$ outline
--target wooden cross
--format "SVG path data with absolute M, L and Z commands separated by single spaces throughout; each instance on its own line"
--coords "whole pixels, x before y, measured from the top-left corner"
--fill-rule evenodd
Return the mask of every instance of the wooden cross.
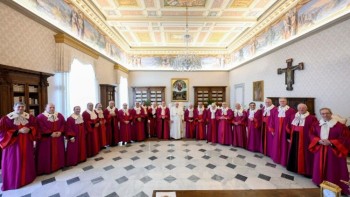
M 294 90 L 293 89 L 292 85 L 294 84 L 294 71 L 297 70 L 303 70 L 304 68 L 304 64 L 302 62 L 297 65 L 293 66 L 292 65 L 293 59 L 291 58 L 286 60 L 287 66 L 287 68 L 278 68 L 277 73 L 280 74 L 285 73 L 285 84 L 287 85 L 286 90 L 290 91 Z

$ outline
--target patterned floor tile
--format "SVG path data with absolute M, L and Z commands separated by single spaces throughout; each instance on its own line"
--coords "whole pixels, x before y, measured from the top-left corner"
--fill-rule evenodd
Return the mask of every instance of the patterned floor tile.
M 42 185 L 45 185 L 56 181 L 55 177 L 53 177 L 42 181 L 42 183 L 41 181 Z
M 141 192 L 137 194 L 134 196 L 132 197 L 148 197 L 148 195 L 142 191 Z
M 276 168 L 276 164 L 273 164 L 268 162 L 264 165 L 274 168 Z
M 70 185 L 81 180 L 80 179 L 79 177 L 75 177 L 73 178 L 72 178 L 66 181 L 68 185 Z
M 106 197 L 119 197 L 117 193 L 115 192 L 112 193 L 105 196 Z
M 177 167 L 171 164 L 170 164 L 165 167 L 170 170 L 171 170 Z
M 84 193 L 77 196 L 78 197 L 90 197 L 90 195 L 86 192 Z
M 136 161 L 136 160 L 141 159 L 137 156 L 135 156 L 131 158 L 131 160 Z
M 128 171 L 133 169 L 136 168 L 132 165 L 129 165 L 123 168 Z
M 85 171 L 87 171 L 93 169 L 93 167 L 94 166 L 90 165 L 88 166 L 87 166 L 83 168 L 81 168 Z
M 247 180 L 247 177 L 240 174 L 237 174 L 235 177 L 235 178 L 244 182 Z
M 145 184 L 152 180 L 152 178 L 148 176 L 146 176 L 140 179 L 140 181 L 141 181 Z
M 99 161 L 105 159 L 103 157 L 99 157 L 94 159 L 95 161 Z
M 124 182 L 128 181 L 128 178 L 124 176 L 122 177 L 121 177 L 117 179 L 116 180 L 117 183 L 120 184 L 124 183 Z
M 216 166 L 212 164 L 208 164 L 207 166 L 206 164 L 206 167 L 212 169 L 216 168 Z
M 271 177 L 263 174 L 259 174 L 258 178 L 268 181 L 270 181 Z
M 281 177 L 289 180 L 294 181 L 294 176 L 283 173 L 282 172 Z
M 186 167 L 192 170 L 193 169 L 197 166 L 190 164 L 189 163 Z
M 94 179 L 91 180 L 92 184 L 96 184 L 103 181 L 104 180 L 103 177 L 99 176 L 101 177 L 98 177 Z
M 188 180 L 192 181 L 193 182 L 197 182 L 200 178 L 194 175 L 193 175 L 189 177 L 188 176 Z
M 176 178 L 170 175 L 171 176 L 169 176 L 163 179 L 166 181 L 170 183 L 176 180 Z
M 211 179 L 216 181 L 221 182 L 224 178 L 218 175 L 215 175 L 211 177 Z
M 105 171 L 110 171 L 108 170 L 114 169 L 114 166 L 110 165 L 108 166 L 107 166 L 103 168 Z
M 147 170 L 151 170 L 155 168 L 156 168 L 156 167 L 152 165 L 149 165 L 145 167 Z

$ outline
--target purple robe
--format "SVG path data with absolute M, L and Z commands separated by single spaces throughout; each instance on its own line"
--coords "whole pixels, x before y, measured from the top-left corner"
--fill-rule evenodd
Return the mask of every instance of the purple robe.
M 129 108 L 128 111 L 128 113 L 124 113 L 123 109 L 120 109 L 118 115 L 120 122 L 120 131 L 121 141 L 124 142 L 130 142 L 132 139 L 132 122 L 133 118 L 132 116 L 132 112 Z
M 0 120 L 0 145 L 3 150 L 2 155 L 2 191 L 13 189 L 17 189 L 32 182 L 36 176 L 33 142 L 36 136 L 36 124 L 35 119 L 31 114 L 28 119 L 28 123 L 24 125 L 15 125 L 14 120 L 6 116 Z M 18 130 L 23 127 L 27 127 L 31 130 L 28 134 L 18 133 Z
M 346 141 L 350 140 L 349 131 L 344 124 L 337 122 L 329 131 L 328 139 L 332 145 L 326 146 L 318 143 L 320 139 L 321 130 L 321 126 L 318 124 L 315 125 L 313 132 L 311 135 L 311 142 L 309 146 L 309 150 L 314 153 L 313 171 L 313 175 L 312 180 L 315 184 L 319 185 L 324 180 L 331 182 L 337 185 L 342 189 L 342 193 L 349 195 L 350 194 L 348 186 L 339 180 L 349 181 L 349 176 L 347 164 L 347 155 L 349 151 L 346 146 Z
M 117 146 L 120 141 L 120 135 L 118 123 L 118 109 L 116 108 L 115 107 L 114 112 L 115 116 L 112 116 L 108 109 L 105 109 L 104 112 L 104 116 L 106 120 L 106 127 L 107 143 L 111 145 L 112 146 Z
M 139 114 L 137 114 L 135 109 L 132 109 L 131 112 L 133 119 L 132 134 L 134 142 L 135 141 L 144 141 L 145 139 L 144 120 L 146 116 L 146 114 L 144 114 L 144 111 L 142 107 L 140 107 L 140 111 Z
M 157 131 L 157 108 L 153 111 L 151 107 L 148 110 L 148 115 L 149 125 L 149 129 L 150 137 L 156 137 L 158 132 Z
M 99 133 L 99 127 L 95 127 L 96 124 L 99 123 L 99 119 L 97 116 L 95 119 L 91 119 L 91 115 L 90 114 L 87 110 L 83 112 L 82 115 L 84 122 L 86 134 L 86 145 L 87 157 L 91 157 L 96 155 L 99 153 L 100 147 L 99 140 L 99 136 L 98 131 Z
M 248 133 L 248 138 L 247 149 L 254 152 L 263 152 L 262 149 L 262 143 L 261 126 L 261 122 L 262 112 L 259 108 L 254 114 L 253 120 L 249 119 L 249 115 L 250 111 L 249 109 L 247 113 L 248 117 L 247 119 L 248 125 L 247 124 Z
M 196 124 L 196 139 L 199 140 L 205 140 L 206 138 L 206 121 L 207 111 L 205 108 L 202 113 L 203 114 L 199 114 L 199 111 L 197 107 L 194 111 L 195 120 Z
M 216 118 L 219 111 L 219 109 L 217 109 L 215 113 L 215 117 L 210 116 L 212 115 L 210 108 L 209 110 L 208 108 L 207 113 L 206 121 L 207 123 L 207 142 L 217 143 L 218 141 L 218 122 L 217 118 Z
M 59 112 L 54 122 L 49 121 L 47 117 L 43 114 L 39 114 L 37 117 L 39 139 L 37 143 L 36 152 L 36 158 L 37 174 L 39 175 L 44 174 L 48 174 L 58 170 L 65 166 L 65 158 L 64 137 L 65 119 Z M 52 132 L 61 132 L 60 137 L 51 137 Z
M 72 117 L 68 117 L 66 124 L 65 135 L 68 141 L 67 143 L 66 158 L 66 166 L 73 166 L 78 164 L 78 163 L 86 161 L 87 156 L 86 149 L 86 134 L 85 127 L 83 122 L 78 124 L 74 123 L 77 121 Z M 69 139 L 73 138 L 74 136 L 74 142 L 73 142 Z
M 161 113 L 162 109 L 160 106 L 157 110 L 157 137 L 160 139 L 170 139 L 170 111 L 168 107 L 165 108 L 165 115 L 162 115 Z
M 190 110 L 186 109 L 184 115 L 184 119 L 186 123 L 186 138 L 192 138 L 192 139 L 196 137 L 195 124 L 195 115 L 194 108 L 192 112 L 192 117 L 189 116 L 189 111 Z
M 226 115 L 223 114 L 222 109 L 220 109 L 217 114 L 218 124 L 218 143 L 226 145 L 231 145 L 232 143 L 232 131 L 231 124 L 233 116 L 233 113 L 231 109 L 228 109 Z
M 287 170 L 301 174 L 306 176 L 311 177 L 312 173 L 313 159 L 313 154 L 309 151 L 308 147 L 310 143 L 310 135 L 313 131 L 314 124 L 317 124 L 318 122 L 315 116 L 309 114 L 305 119 L 304 126 L 298 126 L 292 125 L 290 136 L 290 145 L 288 157 Z M 296 117 L 293 115 L 292 120 Z
M 248 112 L 244 111 L 242 112 L 242 116 L 237 115 L 239 114 L 233 116 L 232 125 L 233 123 L 233 134 L 232 145 L 235 146 L 245 148 L 247 148 L 247 133 L 246 129 L 247 121 L 247 113 Z
M 261 125 L 262 133 L 263 152 L 264 155 L 269 156 L 271 157 L 273 150 L 273 141 L 274 137 L 270 128 L 269 129 L 269 125 L 271 125 L 273 120 L 271 115 L 265 114 L 264 116 L 264 108 L 266 107 L 263 107 L 262 110 L 262 127 Z M 270 114 L 278 113 L 276 107 L 274 107 L 270 110 Z
M 271 157 L 274 162 L 282 165 L 285 166 L 287 165 L 288 156 L 289 148 L 289 144 L 287 140 L 287 130 L 290 131 L 291 127 L 292 116 L 295 114 L 295 110 L 291 108 L 289 108 L 285 113 L 285 117 L 278 117 L 278 110 L 273 113 L 270 113 L 272 120 L 270 125 L 269 128 L 272 132 L 274 136 L 273 139 L 273 151 Z

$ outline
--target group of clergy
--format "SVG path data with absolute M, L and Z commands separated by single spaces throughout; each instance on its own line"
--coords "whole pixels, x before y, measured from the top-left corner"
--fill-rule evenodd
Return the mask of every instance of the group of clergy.
M 199 103 L 198 109 L 193 110 L 191 104 L 185 112 L 186 130 L 186 137 L 204 139 L 198 136 L 206 136 L 207 142 L 217 143 L 225 145 L 230 145 L 244 148 L 250 151 L 263 153 L 264 155 L 269 156 L 276 163 L 286 167 L 290 171 L 312 178 L 313 182 L 318 185 L 325 180 L 336 184 L 342 188 L 342 193 L 346 194 L 350 194 L 349 188 L 342 180 L 349 182 L 349 175 L 346 161 L 350 148 L 350 132 L 346 125 L 333 118 L 331 109 L 327 108 L 321 108 L 319 112 L 322 118 L 318 121 L 316 117 L 308 112 L 306 104 L 300 103 L 297 107 L 297 111 L 287 105 L 287 98 L 280 98 L 278 107 L 273 105 L 271 99 L 265 99 L 265 106 L 258 110 L 255 103 L 251 102 L 248 110 L 243 110 L 240 104 L 235 104 L 235 109 L 231 109 L 223 102 L 221 109 L 214 103 L 205 110 Z
M 110 101 L 108 106 L 104 111 L 101 104 L 97 103 L 94 108 L 92 103 L 87 103 L 87 108 L 81 115 L 81 109 L 78 105 L 73 108 L 74 113 L 65 120 L 61 113 L 56 112 L 54 104 L 48 104 L 43 113 L 35 117 L 25 112 L 25 104 L 20 102 L 14 104 L 14 111 L 0 119 L 0 145 L 3 151 L 2 156 L 2 190 L 16 189 L 33 181 L 37 175 L 52 173 L 66 166 L 76 165 L 97 154 L 103 148 L 120 144 L 125 144 L 135 141 L 142 141 L 147 137 L 156 137 L 160 139 L 178 139 L 183 137 L 239 147 L 255 152 L 260 152 L 271 157 L 274 162 L 286 166 L 288 170 L 310 177 L 318 186 L 324 179 L 342 187 L 342 192 L 346 194 L 350 193 L 346 185 L 339 180 L 349 181 L 349 177 L 346 160 L 350 145 L 350 135 L 346 126 L 332 118 L 332 111 L 328 108 L 320 109 L 321 120 L 317 121 L 316 117 L 308 113 L 306 104 L 299 104 L 297 113 L 293 108 L 288 106 L 286 98 L 280 98 L 278 107 L 274 106 L 269 98 L 265 100 L 265 106 L 261 109 L 257 109 L 255 102 L 250 102 L 248 110 L 244 110 L 240 104 L 235 104 L 235 109 L 231 109 L 224 103 L 218 108 L 214 102 L 207 108 L 200 102 L 196 108 L 191 104 L 185 110 L 177 103 L 171 109 L 163 102 L 158 106 L 154 103 L 148 107 L 137 102 L 133 108 L 129 109 L 127 104 L 123 104 L 123 108 L 119 110 L 114 106 L 114 101 Z M 182 134 L 182 122 L 185 122 L 185 135 Z

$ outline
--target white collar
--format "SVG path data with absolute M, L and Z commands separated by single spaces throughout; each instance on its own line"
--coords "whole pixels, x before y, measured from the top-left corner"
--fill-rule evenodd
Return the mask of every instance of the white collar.
M 93 111 L 88 110 L 90 109 L 86 109 L 86 113 L 87 111 L 90 115 L 90 119 L 93 120 L 97 118 L 97 116 L 95 112 Z
M 329 128 L 332 128 L 338 121 L 333 118 L 329 121 L 326 121 L 322 119 L 319 121 L 319 125 L 321 126 L 326 124 Z
M 112 108 L 111 109 L 109 105 L 107 108 L 107 109 L 109 112 L 113 111 L 114 112 L 116 108 L 115 107 L 115 106 Z
M 14 112 L 10 112 L 12 113 L 7 114 L 7 117 L 12 120 L 12 119 L 20 117 L 22 117 L 26 119 L 29 119 L 30 118 L 30 114 L 29 114 L 25 112 L 21 113 L 23 114 L 18 114 Z
M 234 109 L 234 116 L 242 116 L 243 114 L 243 108 L 239 109 L 241 110 Z
M 55 122 L 59 120 L 58 116 L 58 112 L 53 112 L 55 113 L 51 114 L 46 111 L 45 110 L 42 114 L 47 117 L 47 120 L 51 122 Z
M 304 114 L 300 114 L 298 111 L 295 115 L 295 117 L 292 122 L 291 124 L 297 126 L 303 126 L 305 125 L 305 121 L 306 117 L 310 115 L 310 114 L 311 113 L 307 112 Z
M 191 112 L 193 112 L 194 108 L 190 109 L 190 108 L 187 109 Z
M 80 115 L 81 114 L 77 115 L 74 113 L 70 115 L 72 116 L 71 117 L 75 120 L 75 124 L 80 124 L 84 122 L 82 116 Z

